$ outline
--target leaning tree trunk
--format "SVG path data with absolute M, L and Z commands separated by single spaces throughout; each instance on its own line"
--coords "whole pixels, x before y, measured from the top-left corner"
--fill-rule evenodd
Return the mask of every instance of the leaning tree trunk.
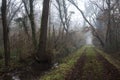
M 41 24 L 40 34 L 38 47 L 37 51 L 37 55 L 36 58 L 38 61 L 44 63 L 42 62 L 47 62 L 49 57 L 47 56 L 46 49 L 47 35 L 47 28 L 48 22 L 49 8 L 49 4 L 50 0 L 44 0 L 43 5 L 42 17 Z
M 3 34 L 4 48 L 5 62 L 5 66 L 8 67 L 9 66 L 10 58 L 10 50 L 9 37 L 9 29 L 7 25 L 7 10 L 6 12 L 7 8 L 7 0 L 2 0 L 2 8 L 1 6 L 2 19 L 3 30 Z

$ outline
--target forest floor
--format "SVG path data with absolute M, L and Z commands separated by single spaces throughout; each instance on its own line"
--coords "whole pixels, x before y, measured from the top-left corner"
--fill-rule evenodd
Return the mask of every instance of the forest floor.
M 86 48 L 86 49 L 78 60 L 76 64 L 74 66 L 68 73 L 65 78 L 65 80 L 120 80 L 120 71 L 115 65 L 110 62 L 105 57 L 105 55 L 103 55 L 98 51 L 94 49 L 96 48 Z
M 76 53 L 74 53 L 74 55 L 79 54 L 79 59 L 77 56 L 77 60 L 75 56 L 73 59 L 76 59 L 76 61 L 71 61 L 73 60 L 69 58 L 69 60 L 68 61 L 63 63 L 64 64 L 61 64 L 65 66 L 58 65 L 60 66 L 57 69 L 53 70 L 52 70 L 46 74 L 41 78 L 39 79 L 42 80 L 120 80 L 120 62 L 118 60 L 114 59 L 108 54 L 105 53 L 100 50 L 96 49 L 95 47 L 87 46 L 80 50 Z M 69 61 L 71 62 L 69 65 Z M 67 66 L 66 68 L 66 64 L 68 64 Z M 72 67 L 67 67 L 70 66 Z M 61 68 L 62 66 L 62 70 Z M 74 66 L 71 66 L 72 65 Z
M 120 61 L 114 58 L 108 54 L 107 54 L 96 48 L 92 46 L 85 46 L 75 52 L 62 59 L 61 63 L 57 63 L 57 65 L 52 67 L 51 69 L 47 71 L 40 75 L 41 76 L 34 74 L 31 70 L 30 72 L 29 67 L 28 67 L 24 69 L 28 69 L 28 72 L 26 72 L 26 70 L 20 70 L 25 72 L 26 73 L 22 72 L 22 74 L 19 74 L 16 76 L 14 77 L 18 77 L 18 79 L 12 79 L 14 80 L 120 80 Z M 6 80 L 1 77 L 0 80 Z M 0 75 L 4 75 L 2 74 L 0 74 Z M 23 75 L 21 76 L 19 75 Z M 10 80 L 9 78 L 8 80 Z M 20 77 L 20 79 L 19 78 Z

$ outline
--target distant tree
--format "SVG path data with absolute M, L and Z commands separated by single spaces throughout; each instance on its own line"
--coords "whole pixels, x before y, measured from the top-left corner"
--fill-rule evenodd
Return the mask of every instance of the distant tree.
M 7 23 L 8 27 L 10 27 L 12 22 L 21 8 L 22 8 L 22 2 L 20 2 L 12 0 L 8 0 L 7 7 L 7 17 L 8 25 Z
M 58 5 L 54 5 L 58 11 L 59 13 L 59 17 L 63 26 L 63 31 L 64 29 L 63 33 L 65 30 L 67 34 L 69 31 L 69 29 L 70 25 L 69 27 L 70 23 L 70 19 L 71 15 L 72 14 L 68 15 L 68 7 L 65 0 L 56 0 L 57 4 Z
M 10 58 L 10 49 L 9 36 L 9 29 L 7 23 L 8 25 L 7 18 L 7 0 L 2 0 L 2 7 L 1 8 L 2 18 L 3 32 L 4 48 L 5 62 L 5 66 L 8 67 L 9 66 Z
M 22 16 L 24 17 L 19 17 L 14 20 L 19 27 L 22 28 L 23 28 L 23 29 L 25 33 L 28 37 L 29 38 L 30 38 L 28 26 L 28 17 L 24 15 Z
M 98 33 L 95 28 L 94 25 L 91 24 L 89 20 L 88 20 L 83 12 L 78 6 L 75 2 L 74 0 L 68 0 L 69 2 L 75 6 L 82 15 L 85 21 L 90 25 L 92 32 L 92 33 L 99 41 L 102 47 L 104 47 L 104 41 L 103 41 Z
M 120 43 L 119 41 L 120 39 L 118 35 L 119 35 L 118 31 L 119 33 L 119 23 L 120 19 L 118 13 L 119 15 L 120 10 L 119 9 L 120 0 L 102 0 L 100 3 L 100 4 L 95 1 L 90 0 L 90 2 L 96 6 L 99 10 L 98 14 L 97 12 L 96 20 L 97 24 L 96 27 L 97 25 L 96 29 L 98 33 L 102 38 L 104 42 L 104 47 L 103 47 L 105 51 L 109 52 L 118 51 L 120 48 Z M 102 34 L 101 32 L 102 30 Z
M 114 1 L 110 0 L 106 0 L 107 7 L 106 11 L 107 15 L 107 23 L 106 38 L 106 51 L 115 51 L 119 50 L 120 46 L 119 48 L 119 38 L 118 40 L 119 36 L 118 35 L 120 34 L 116 32 L 118 31 L 119 32 L 118 29 L 119 31 L 119 26 L 118 28 L 119 24 L 119 19 L 120 21 L 119 17 L 118 13 L 119 15 L 119 10 L 118 3 L 120 3 L 120 1 L 118 0 Z

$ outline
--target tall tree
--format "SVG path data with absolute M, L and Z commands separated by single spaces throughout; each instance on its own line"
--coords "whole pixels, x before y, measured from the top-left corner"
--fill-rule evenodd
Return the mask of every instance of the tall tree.
M 49 8 L 49 4 L 50 0 L 44 0 L 43 4 L 43 8 L 42 15 L 41 24 L 40 33 L 39 42 L 38 46 L 36 59 L 41 62 L 43 62 L 47 60 L 46 53 L 47 55 L 46 51 L 46 47 L 47 37 L 47 28 L 48 22 Z
M 111 1 L 110 0 L 106 0 L 106 1 L 108 8 L 108 21 L 107 25 L 106 38 L 106 46 L 107 48 L 110 47 L 110 43 L 112 43 L 111 40 L 111 36 L 112 38 L 111 33 Z
M 34 16 L 33 4 L 34 0 L 29 0 L 30 8 L 30 12 L 29 16 L 31 24 L 32 33 L 32 37 L 35 48 L 37 44 L 36 37 L 36 33 L 35 35 L 36 32 L 35 27 L 36 27 L 35 23 Z
M 34 19 L 34 5 L 33 4 L 34 3 L 34 0 L 29 0 L 28 2 L 27 0 L 22 0 L 23 3 L 25 8 L 26 13 L 30 21 L 31 29 L 32 30 L 32 40 L 35 47 L 37 47 L 37 40 L 36 40 L 36 24 L 35 24 L 35 19 Z M 28 4 L 28 3 L 30 3 Z M 29 6 L 28 6 L 29 5 Z
M 2 18 L 3 32 L 4 48 L 5 60 L 5 66 L 8 67 L 10 60 L 10 49 L 9 36 L 9 29 L 7 23 L 7 0 L 2 0 L 2 7 L 1 8 Z

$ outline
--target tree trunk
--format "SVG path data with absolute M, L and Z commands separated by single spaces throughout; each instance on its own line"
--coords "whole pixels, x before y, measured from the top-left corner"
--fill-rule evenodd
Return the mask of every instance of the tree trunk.
M 108 21 L 107 25 L 106 38 L 106 44 L 105 42 L 106 51 L 112 50 L 110 49 L 111 47 L 111 42 L 112 44 L 111 39 L 111 5 L 110 7 L 111 1 L 109 0 L 105 1 L 107 2 L 108 8 Z
M 33 4 L 34 0 L 29 0 L 29 9 L 28 6 L 27 8 L 28 2 L 25 2 L 28 0 L 22 0 L 22 2 L 23 2 L 26 13 L 30 21 L 31 28 L 32 32 L 32 41 L 34 45 L 35 49 L 37 46 L 36 33 L 36 29 L 34 28 L 36 28 L 34 16 L 34 11 L 33 7 L 34 9 Z
M 35 21 L 34 16 L 33 3 L 34 0 L 29 0 L 30 8 L 30 12 L 29 17 L 31 26 L 32 32 L 32 38 L 34 46 L 34 47 L 38 47 L 37 46 L 36 33 L 35 27 L 36 27 L 35 23 L 34 19 Z
M 41 62 L 45 62 L 46 61 L 48 57 L 47 56 L 46 49 L 47 35 L 47 28 L 48 22 L 49 8 L 49 4 L 50 0 L 44 0 L 43 5 L 42 17 L 41 24 L 40 34 L 38 47 L 37 52 L 37 57 L 36 55 L 37 58 L 36 59 Z
M 3 34 L 4 48 L 5 62 L 5 66 L 8 67 L 9 66 L 10 58 L 10 49 L 9 36 L 9 29 L 7 25 L 7 10 L 6 12 L 7 8 L 7 0 L 2 0 L 2 5 L 1 9 L 2 15 L 2 20 L 3 30 Z

